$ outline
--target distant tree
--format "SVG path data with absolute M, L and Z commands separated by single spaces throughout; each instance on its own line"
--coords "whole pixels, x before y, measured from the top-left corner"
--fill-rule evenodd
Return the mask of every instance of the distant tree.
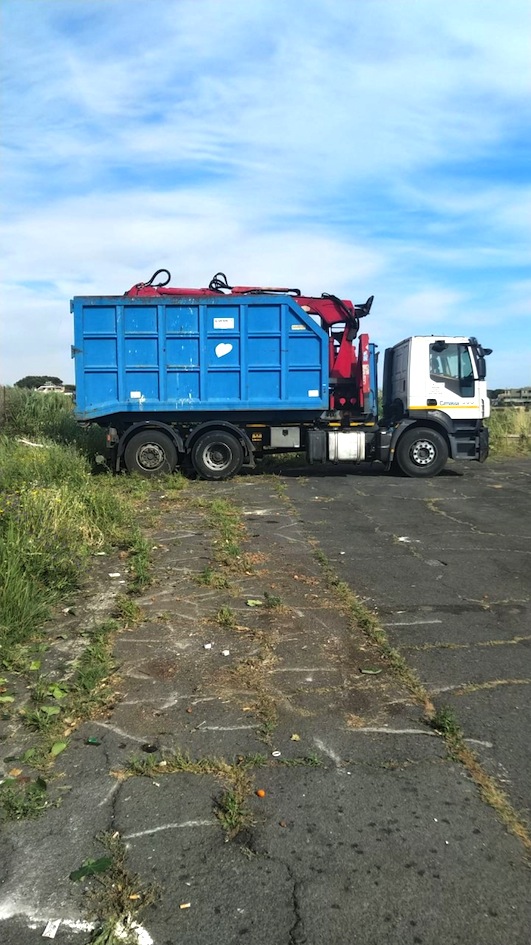
M 16 384 L 13 385 L 20 388 L 35 389 L 47 383 L 51 383 L 55 385 L 62 385 L 62 381 L 59 377 L 44 375 L 46 376 L 26 376 L 14 383 Z

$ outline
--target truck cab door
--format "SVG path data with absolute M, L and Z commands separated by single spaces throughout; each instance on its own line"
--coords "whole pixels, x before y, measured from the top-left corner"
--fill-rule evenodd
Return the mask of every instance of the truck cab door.
M 427 386 L 427 404 L 433 408 L 442 410 L 454 419 L 478 417 L 482 416 L 478 393 L 478 380 L 476 366 L 468 344 L 438 340 L 429 346 L 429 380 Z

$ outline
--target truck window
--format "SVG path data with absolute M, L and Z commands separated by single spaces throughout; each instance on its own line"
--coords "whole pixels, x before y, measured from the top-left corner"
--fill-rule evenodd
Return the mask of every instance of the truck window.
M 439 350 L 440 345 L 430 345 L 430 375 L 432 380 L 439 383 L 443 382 L 450 392 L 462 397 L 474 397 L 474 377 L 470 353 L 467 345 L 451 343 L 445 346 L 443 350 Z

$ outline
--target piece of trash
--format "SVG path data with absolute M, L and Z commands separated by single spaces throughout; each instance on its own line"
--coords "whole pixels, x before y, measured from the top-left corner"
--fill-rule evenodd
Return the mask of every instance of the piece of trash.
M 112 578 L 117 578 L 121 577 L 121 573 L 119 572 L 111 572 L 113 573 L 109 573 L 109 577 Z
M 228 657 L 230 654 L 230 650 L 226 649 L 221 651 L 223 656 L 226 657 Z
M 257 797 L 264 798 L 266 795 L 266 791 L 263 789 L 257 789 L 256 792 L 255 791 Z
M 96 553 L 95 551 L 95 556 L 106 556 L 107 554 L 106 552 L 102 551 L 97 551 Z
M 342 551 L 338 553 L 341 555 L 345 555 L 347 553 L 343 551 Z
M 179 907 L 182 910 L 187 909 L 191 907 L 191 903 L 189 902 L 185 903 L 181 903 Z
M 96 736 L 89 736 L 86 740 L 86 744 L 89 745 L 97 746 L 101 745 L 101 743 L 100 739 Z
M 273 758 L 274 757 L 276 758 L 281 756 L 281 751 L 277 750 L 271 752 Z
M 295 741 L 300 741 L 300 735 L 293 733 L 290 740 Z
M 212 647 L 212 643 L 204 643 L 203 646 L 205 650 L 210 650 Z
M 287 822 L 283 820 L 279 822 L 279 826 L 283 828 L 286 828 L 287 826 Z
M 264 601 L 260 599 L 249 599 L 246 601 L 246 605 L 250 607 L 259 607 L 264 605 Z
M 141 899 L 141 894 L 135 893 L 128 896 L 129 900 L 137 900 Z
M 370 675 L 377 675 L 381 673 L 383 669 L 379 668 L 360 668 L 360 673 Z
M 158 751 L 159 749 L 157 745 L 155 744 L 149 743 L 145 743 L 141 745 L 141 750 L 147 753 L 154 753 Z
M 411 542 L 411 539 L 409 537 L 405 536 L 401 536 L 396 539 L 400 542 L 409 543 Z
M 42 937 L 50 939 L 54 939 L 60 926 L 62 919 L 56 919 L 54 920 L 49 920 L 42 934 Z

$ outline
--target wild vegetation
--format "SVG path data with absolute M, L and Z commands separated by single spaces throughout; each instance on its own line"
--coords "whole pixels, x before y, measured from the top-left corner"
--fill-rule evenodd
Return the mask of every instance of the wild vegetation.
M 527 454 L 531 453 L 531 411 L 514 407 L 494 408 L 488 421 L 490 436 L 491 453 L 497 457 Z
M 0 435 L 0 559 L 1 573 L 0 594 L 1 660 L 4 665 L 13 657 L 14 648 L 23 646 L 45 620 L 55 602 L 75 588 L 89 556 L 109 545 L 136 550 L 139 587 L 146 581 L 146 562 L 139 545 L 139 534 L 134 528 L 131 489 L 147 489 L 148 485 L 128 477 L 114 478 L 99 466 L 100 475 L 94 475 L 94 457 L 104 449 L 103 432 L 97 427 L 83 427 L 76 423 L 70 400 L 59 394 L 43 394 L 17 387 L 0 389 L 0 409 L 2 424 Z M 513 408 L 494 410 L 489 422 L 492 453 L 496 456 L 524 454 L 531 451 L 531 413 Z M 214 510 L 217 528 L 220 533 L 220 556 L 231 561 L 238 557 L 239 548 L 232 517 L 227 515 L 220 499 Z
M 32 659 L 31 648 L 41 642 L 44 624 L 54 605 L 78 586 L 91 555 L 110 547 L 119 547 L 128 554 L 132 582 L 138 590 L 147 582 L 147 547 L 135 523 L 135 494 L 146 490 L 148 484 L 126 477 L 117 480 L 99 466 L 100 475 L 94 475 L 93 458 L 101 447 L 101 430 L 83 429 L 75 421 L 70 400 L 54 394 L 43 395 L 20 388 L 4 388 L 0 393 L 3 415 L 0 448 L 0 668 L 21 670 Z M 7 706 L 8 695 L 1 700 Z

